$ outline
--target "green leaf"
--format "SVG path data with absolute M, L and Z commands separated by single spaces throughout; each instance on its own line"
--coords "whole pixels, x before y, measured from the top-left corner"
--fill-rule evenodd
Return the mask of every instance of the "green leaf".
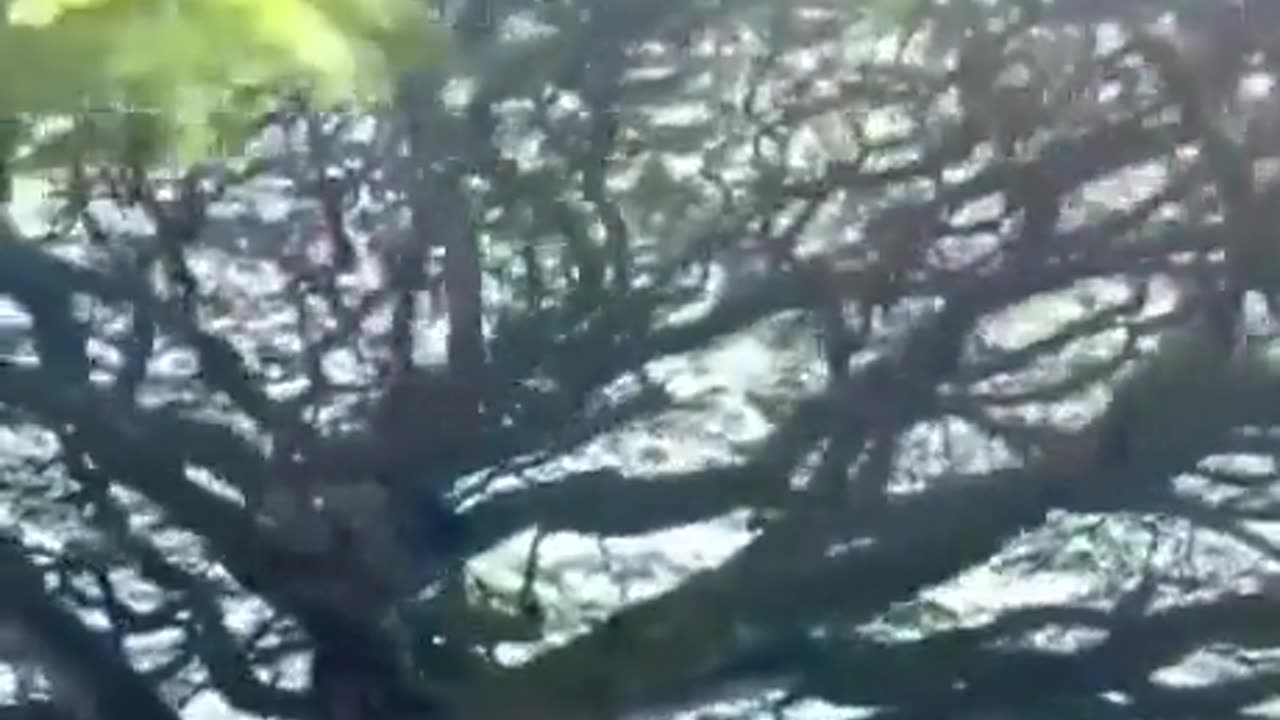
M 293 87 L 309 90 L 317 104 L 377 102 L 387 97 L 397 75 L 405 69 L 439 62 L 449 48 L 445 29 L 428 18 L 422 5 L 411 0 L 184 0 L 178 4 L 142 0 L 12 0 L 0 20 L 0 116 L 73 117 L 86 113 L 150 112 L 163 116 L 167 142 L 183 158 L 207 154 L 244 128 L 233 116 L 254 110 L 233 101 L 247 89 Z

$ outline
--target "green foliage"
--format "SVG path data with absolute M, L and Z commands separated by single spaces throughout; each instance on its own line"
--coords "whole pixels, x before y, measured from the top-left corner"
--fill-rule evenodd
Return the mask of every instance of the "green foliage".
M 434 62 L 445 49 L 447 37 L 413 0 L 123 0 L 11 0 L 0 29 L 0 116 L 62 117 L 139 111 L 156 115 L 164 140 L 186 158 L 209 152 L 217 142 L 226 142 L 261 108 L 258 89 L 305 88 L 319 103 L 375 101 L 386 95 L 397 69 Z

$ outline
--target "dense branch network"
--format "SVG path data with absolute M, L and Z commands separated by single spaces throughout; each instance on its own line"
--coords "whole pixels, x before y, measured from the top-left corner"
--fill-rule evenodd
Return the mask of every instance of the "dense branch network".
M 35 642 L 92 705 L 171 717 L 149 677 L 64 608 L 110 609 L 119 638 L 152 624 L 181 628 L 184 663 L 204 668 L 207 684 L 245 712 L 349 720 L 391 717 L 592 718 L 619 716 L 745 680 L 787 680 L 791 699 L 814 697 L 903 719 L 1057 705 L 1095 717 L 1126 716 L 1103 696 L 1120 691 L 1139 715 L 1227 717 L 1275 693 L 1273 672 L 1190 690 L 1153 682 L 1153 672 L 1213 643 L 1269 647 L 1274 603 L 1238 587 L 1159 608 L 1139 592 L 1135 613 L 1065 605 L 1026 608 L 907 641 L 874 638 L 865 628 L 1055 525 L 1055 514 L 1164 514 L 1229 537 L 1274 560 L 1279 552 L 1242 522 L 1275 514 L 1269 502 L 1211 503 L 1178 492 L 1173 478 L 1208 471 L 1205 459 L 1241 445 L 1273 454 L 1279 379 L 1243 328 L 1243 294 L 1273 294 L 1261 229 L 1276 225 L 1276 185 L 1253 167 L 1280 148 L 1261 131 L 1237 142 L 1223 126 L 1240 101 L 1216 92 L 1251 70 L 1236 62 L 1207 78 L 1188 73 L 1187 38 L 1231 21 L 1185 12 L 1182 38 L 1163 39 L 1129 16 L 1131 44 L 1102 50 L 1089 16 L 1063 2 L 955 3 L 923 12 L 920 25 L 937 55 L 959 55 L 953 71 L 929 60 L 843 64 L 837 51 L 856 17 L 807 20 L 800 3 L 762 24 L 739 2 L 718 12 L 657 2 L 641 10 L 593 2 L 595 13 L 545 14 L 578 54 L 533 43 L 511 50 L 478 29 L 469 41 L 480 84 L 461 116 L 430 95 L 447 83 L 407 89 L 396 117 L 377 119 L 384 144 L 350 150 L 368 167 L 342 176 L 383 205 L 357 210 L 329 172 L 340 146 L 305 108 L 311 151 L 273 171 L 303 177 L 323 230 L 252 251 L 217 238 L 211 213 L 171 214 L 131 265 L 65 259 L 6 225 L 0 238 L 0 291 L 29 315 L 33 359 L 0 362 L 0 402 L 18 425 L 41 427 L 57 439 L 53 466 L 75 489 L 68 500 L 104 549 L 90 562 L 67 548 L 69 574 L 100 571 L 100 596 L 42 587 L 22 548 L 0 562 L 25 577 L 20 604 L 0 600 L 0 621 L 35 624 Z M 647 382 L 648 368 L 791 318 L 823 337 L 827 357 L 811 358 L 818 383 L 788 398 L 769 433 L 728 464 L 688 471 L 591 470 L 493 492 L 473 490 L 476 472 L 510 478 L 672 408 L 668 393 L 630 407 L 618 384 Z M 513 668 L 496 661 L 493 646 L 540 636 L 545 614 L 531 597 L 538 566 L 530 559 L 514 628 L 477 641 L 486 611 L 465 560 L 528 529 L 617 539 L 706 521 L 745 509 L 756 532 L 732 558 L 653 597 L 578 623 L 578 635 Z M 950 455 L 922 489 L 902 490 L 905 437 L 948 420 L 984 430 L 1014 458 L 996 468 L 961 469 Z M 1131 292 L 1022 347 L 992 337 L 991 324 L 1038 301 L 1119 277 Z M 237 253 L 292 275 L 288 294 L 244 300 L 201 268 Z M 881 131 L 860 120 L 820 167 L 790 164 L 789 149 L 817 125 L 889 109 L 908 119 Z M 655 167 L 690 143 L 711 163 L 741 150 L 751 181 L 711 188 Z M 295 302 L 293 351 L 232 331 L 238 304 Z M 1073 427 L 1001 411 L 1102 386 L 1111 394 L 1103 410 Z M 129 520 L 120 492 L 199 540 L 199 562 L 180 562 Z M 731 116 L 703 134 L 646 124 L 641 110 L 695 98 Z M 1038 365 L 1108 331 L 1126 338 L 1106 361 L 1068 363 L 1064 378 L 1026 380 Z M 262 638 L 231 630 L 219 603 L 251 594 L 272 607 Z M 312 688 L 265 680 L 262 671 L 293 647 L 314 648 Z M 151 614 L 119 598 L 109 567 L 128 567 L 170 599 Z M 734 57 L 738 34 L 756 34 L 767 47 L 742 62 L 750 87 L 694 77 L 730 73 L 700 43 Z M 1098 204 L 1096 186 L 1153 166 L 1166 172 L 1143 196 Z M 1060 628 L 1098 630 L 1105 638 L 1071 653 L 1051 652 L 1027 639 Z M 156 368 L 164 350 L 189 350 L 198 369 L 166 388 Z M 520 159 L 501 139 L 512 128 L 541 137 L 546 158 Z M 1275 62 L 1276 41 L 1261 32 L 1239 39 L 1258 51 L 1259 73 Z M 698 193 L 721 196 L 709 219 L 678 203 Z M 363 370 L 341 378 L 325 365 L 339 349 Z M 624 191 L 606 181 L 634 166 L 648 179 Z M 302 377 L 307 390 L 288 396 L 273 388 L 281 376 Z M 633 80 L 619 65 L 643 68 L 656 53 L 655 80 Z M 105 312 L 130 317 L 127 334 L 107 328 Z M 813 69 L 784 57 L 803 48 L 818 58 Z M 1065 88 L 1043 64 L 1069 63 Z M 100 342 L 119 347 L 117 363 L 96 356 Z M 975 57 L 979 40 L 1001 52 Z M 534 80 L 510 77 L 514 61 Z

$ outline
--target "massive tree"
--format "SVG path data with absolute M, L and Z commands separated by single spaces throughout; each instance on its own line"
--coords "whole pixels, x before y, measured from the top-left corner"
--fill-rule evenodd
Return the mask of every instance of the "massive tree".
M 44 217 L 3 226 L 0 291 L 12 303 L 0 367 L 6 536 L 0 547 L 0 648 L 22 673 L 6 711 L 17 717 L 173 717 L 210 698 L 255 717 L 509 719 L 667 717 L 697 707 L 726 716 L 841 716 L 841 709 L 873 710 L 876 717 L 1234 717 L 1275 696 L 1272 489 L 1280 374 L 1273 357 L 1276 113 L 1271 88 L 1280 30 L 1269 4 L 1020 0 L 874 1 L 476 0 L 426 15 L 452 27 L 448 58 L 395 76 L 387 103 L 340 105 L 323 96 L 262 86 L 237 150 L 163 166 L 129 141 L 174 141 L 133 114 L 69 111 L 13 137 L 8 165 L 49 185 Z M 360 15 L 331 15 L 360 36 Z

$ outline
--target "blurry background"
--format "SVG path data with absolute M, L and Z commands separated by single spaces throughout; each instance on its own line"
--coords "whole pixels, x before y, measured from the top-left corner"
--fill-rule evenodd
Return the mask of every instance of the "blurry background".
M 22 118 L 9 158 L 14 236 L 0 240 L 1 525 L 0 637 L 6 717 L 655 718 L 1225 718 L 1265 712 L 1280 686 L 1275 573 L 1280 390 L 1270 303 L 1280 283 L 1274 69 L 1280 61 L 1280 6 L 1269 3 L 1071 0 L 469 0 L 431 8 L 429 21 L 452 28 L 449 49 L 431 69 L 399 75 L 386 104 L 335 108 L 271 92 L 212 157 L 138 149 L 151 131 L 147 113 L 98 112 Z

